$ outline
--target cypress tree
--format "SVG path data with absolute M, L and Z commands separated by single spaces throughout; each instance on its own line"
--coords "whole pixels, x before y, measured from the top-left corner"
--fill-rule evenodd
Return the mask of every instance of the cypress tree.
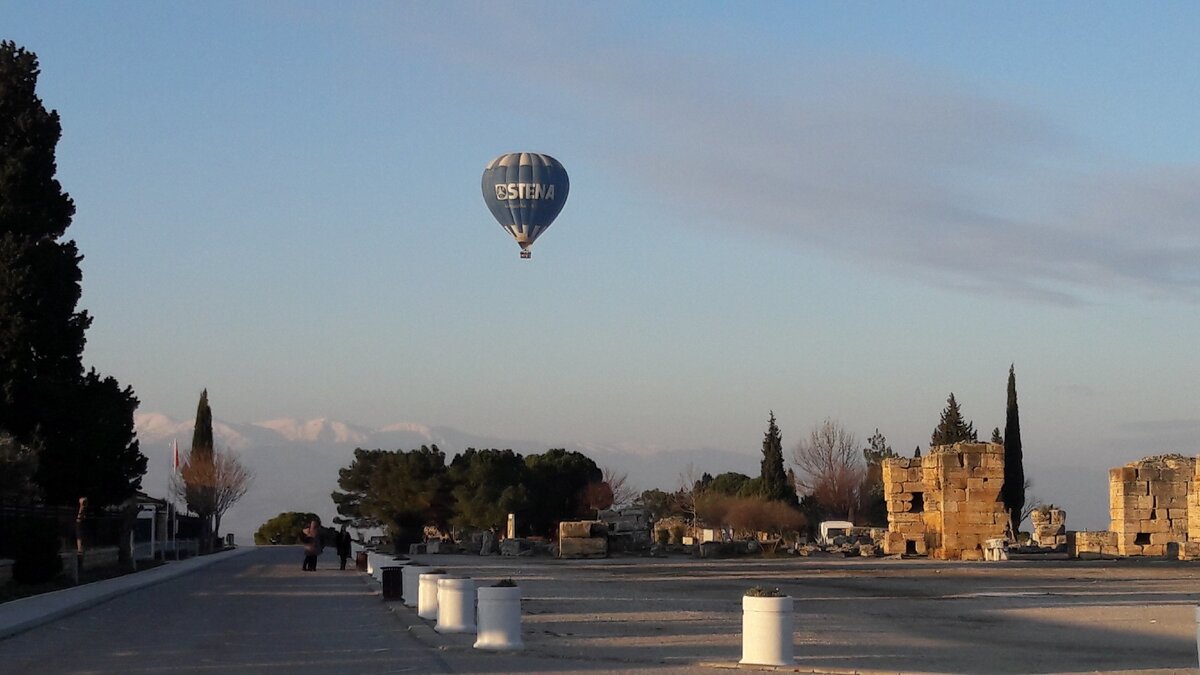
M 185 487 L 185 496 L 188 507 L 203 520 L 201 550 L 207 552 L 211 543 L 212 519 L 216 511 L 216 486 L 213 482 L 215 474 L 212 468 L 214 464 L 214 440 L 212 424 L 212 415 L 205 388 L 199 400 L 194 426 L 192 445 L 187 459 L 181 473 Z
M 763 456 L 760 475 L 761 483 L 761 493 L 764 498 L 771 501 L 783 501 L 793 506 L 797 506 L 799 502 L 796 492 L 794 483 L 789 484 L 787 473 L 784 468 L 781 433 L 777 425 L 773 411 L 770 411 L 768 430 L 765 432 L 762 448 Z
M 1023 455 L 1020 429 L 1014 366 L 1010 365 L 1007 389 L 1006 424 L 1004 434 L 1005 461 L 1004 482 L 1001 492 L 1003 503 L 1009 510 L 1014 536 L 1019 530 L 1022 512 L 1025 502 L 1025 476 L 1023 466 Z
M 191 448 L 192 457 L 197 457 L 197 453 L 202 457 L 211 457 L 214 450 L 214 441 L 212 421 L 212 413 L 208 401 L 206 388 L 204 389 L 199 400 L 194 426 L 194 430 Z
M 942 412 L 940 422 L 931 435 L 930 446 L 951 445 L 955 443 L 966 441 L 977 441 L 977 436 L 973 423 L 965 420 L 962 416 L 961 411 L 953 393 L 950 393 L 947 403 L 947 407 Z
M 56 145 L 62 134 L 58 112 L 47 110 L 35 92 L 40 69 L 36 56 L 8 40 L 0 43 L 0 428 L 25 445 L 39 447 L 35 480 L 48 502 L 74 505 L 79 497 L 87 497 L 92 507 L 120 503 L 137 492 L 147 463 L 134 437 L 132 416 L 138 402 L 131 389 L 93 371 L 84 374 L 82 354 L 91 316 L 76 308 L 81 295 L 81 256 L 74 241 L 62 241 L 76 208 L 56 178 Z

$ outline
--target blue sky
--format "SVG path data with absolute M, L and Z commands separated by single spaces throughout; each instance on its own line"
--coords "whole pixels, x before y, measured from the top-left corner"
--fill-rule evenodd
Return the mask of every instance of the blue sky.
M 1200 318 L 1200 131 L 1195 113 L 1200 106 L 1200 7 L 1193 3 L 352 3 L 5 3 L 0 4 L 2 34 L 40 54 L 40 94 L 63 118 L 59 177 L 79 208 L 70 231 L 84 254 L 84 304 L 95 316 L 86 359 L 136 389 L 144 410 L 188 417 L 201 388 L 209 387 L 217 416 L 237 421 L 324 416 L 374 426 L 410 420 L 492 436 L 663 448 L 718 448 L 756 453 L 771 408 L 790 447 L 826 416 L 838 419 L 864 441 L 877 426 L 899 451 L 925 445 L 951 390 L 983 434 L 1002 424 L 1008 364 L 1016 363 L 1027 465 L 1037 495 L 1089 514 L 1086 526 L 1104 527 L 1104 469 L 1161 451 L 1200 452 Z M 526 262 L 488 213 L 478 192 L 481 169 L 497 154 L 521 150 L 551 153 L 571 174 L 570 202 Z

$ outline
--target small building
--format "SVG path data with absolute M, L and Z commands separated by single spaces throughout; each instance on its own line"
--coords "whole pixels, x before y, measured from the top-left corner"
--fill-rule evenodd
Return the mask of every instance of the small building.
M 1004 478 L 1004 447 L 994 443 L 963 442 L 949 446 L 935 446 L 922 458 L 891 458 L 883 461 L 882 479 L 888 514 L 888 532 L 884 542 L 884 554 L 926 554 L 939 559 L 982 560 L 986 540 L 1004 537 L 1008 528 L 1009 516 L 1000 496 Z

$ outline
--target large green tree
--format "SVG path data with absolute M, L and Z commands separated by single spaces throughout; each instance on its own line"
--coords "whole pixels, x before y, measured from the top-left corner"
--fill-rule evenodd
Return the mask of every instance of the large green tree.
M 343 492 L 335 492 L 332 496 L 340 515 L 359 526 L 377 524 L 386 528 L 396 549 L 404 552 L 408 545 L 422 541 L 423 527 L 428 524 L 443 528 L 448 527 L 452 511 L 452 499 L 444 453 L 435 445 L 405 452 L 356 449 L 354 462 L 348 468 L 340 470 L 338 484 Z
M 525 461 L 529 471 L 527 489 L 530 501 L 523 518 L 518 518 L 518 528 L 529 530 L 532 534 L 555 536 L 558 522 L 565 520 L 592 518 L 596 515 L 588 509 L 585 492 L 588 486 L 602 481 L 602 471 L 594 461 L 581 453 L 560 448 L 537 454 L 526 456 Z M 527 523 L 527 528 L 521 526 L 522 521 Z
M 977 435 L 973 423 L 964 419 L 955 395 L 951 392 L 947 400 L 947 406 L 942 412 L 939 424 L 935 428 L 931 436 L 930 446 L 952 445 L 959 442 L 970 441 L 977 441 Z
M 1025 475 L 1023 467 L 1023 453 L 1020 429 L 1014 366 L 1010 365 L 1007 388 L 1006 424 L 1003 438 L 1005 459 L 1004 482 L 1001 492 L 1003 503 L 1009 509 L 1013 535 L 1019 531 L 1025 500 Z
M 56 146 L 62 132 L 58 113 L 47 110 L 35 92 L 40 69 L 36 56 L 10 41 L 0 42 L 0 429 L 9 433 L 22 445 L 39 448 L 35 479 L 47 501 L 70 505 L 85 496 L 94 507 L 118 503 L 130 498 L 138 488 L 147 463 L 134 437 L 132 418 L 138 402 L 131 390 L 93 371 L 84 373 L 82 354 L 91 316 L 76 308 L 81 295 L 81 256 L 74 241 L 63 240 L 76 208 L 56 178 Z
M 526 486 L 528 470 L 522 455 L 509 450 L 469 448 L 452 460 L 449 469 L 449 480 L 453 486 L 452 491 L 454 512 L 450 523 L 459 527 L 502 530 L 506 524 L 508 514 L 522 512 L 529 502 Z
M 339 516 L 334 522 L 338 524 L 347 524 L 356 529 L 368 529 L 382 527 L 383 522 L 370 511 L 364 508 L 363 503 L 371 489 L 371 480 L 379 463 L 387 453 L 380 449 L 372 450 L 357 448 L 354 452 L 354 456 L 350 465 L 339 470 L 338 485 L 341 490 L 333 492 L 331 496 Z
M 764 435 L 762 446 L 763 458 L 761 462 L 760 485 L 760 496 L 769 501 L 782 501 L 796 507 L 799 502 L 795 485 L 789 481 L 784 465 L 782 449 L 782 437 L 773 412 L 770 411 L 768 428 Z
M 308 512 L 283 512 L 262 524 L 254 534 L 253 538 L 256 545 L 287 545 L 300 543 L 303 531 L 313 520 L 320 522 L 318 515 Z

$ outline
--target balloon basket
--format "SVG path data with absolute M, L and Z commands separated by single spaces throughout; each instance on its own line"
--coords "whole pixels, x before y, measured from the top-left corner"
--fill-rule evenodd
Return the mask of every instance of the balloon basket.
M 530 259 L 531 257 L 531 252 L 526 250 L 522 250 L 520 253 L 520 258 L 523 259 Z

